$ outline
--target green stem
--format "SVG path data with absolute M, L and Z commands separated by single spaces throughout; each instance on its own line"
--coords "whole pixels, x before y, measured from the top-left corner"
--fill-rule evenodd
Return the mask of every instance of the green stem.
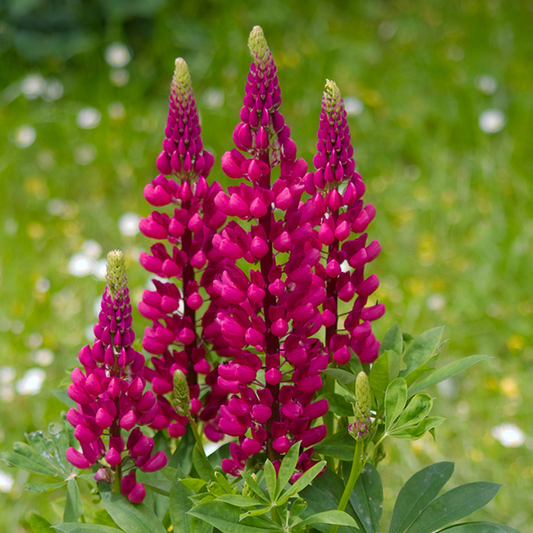
M 206 457 L 204 449 L 203 443 L 197 429 L 196 421 L 194 419 L 190 414 L 189 416 L 189 421 L 192 432 L 196 442 L 198 448 L 201 454 L 205 457 Z
M 366 461 L 362 458 L 363 450 L 363 440 L 357 440 L 355 448 L 352 466 L 349 478 L 337 508 L 337 510 L 344 511 L 347 505 L 348 501 Z M 330 529 L 330 533 L 337 533 L 339 525 L 332 525 Z
M 115 473 L 113 483 L 113 492 L 120 494 L 121 492 L 122 470 L 122 465 L 120 464 L 115 467 Z

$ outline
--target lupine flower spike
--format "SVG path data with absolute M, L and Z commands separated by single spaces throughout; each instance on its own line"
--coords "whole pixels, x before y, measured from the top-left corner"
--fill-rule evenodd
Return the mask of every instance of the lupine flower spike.
M 225 223 L 226 217 L 215 205 L 214 198 L 222 189 L 218 182 L 209 186 L 206 180 L 213 164 L 213 156 L 204 149 L 189 70 L 184 60 L 179 58 L 176 62 L 171 88 L 169 111 L 162 151 L 155 164 L 161 174 L 145 187 L 144 196 L 149 203 L 156 207 L 173 206 L 173 213 L 154 211 L 140 222 L 140 231 L 148 237 L 170 243 L 169 251 L 163 242 L 152 245 L 149 253 L 141 253 L 140 261 L 144 268 L 162 278 L 178 281 L 181 286 L 181 292 L 174 281 L 153 280 L 156 290 L 145 290 L 138 310 L 153 323 L 146 329 L 143 340 L 143 348 L 152 355 L 154 369 L 147 370 L 146 375 L 158 397 L 160 411 L 151 426 L 157 430 L 168 428 L 171 437 L 181 437 L 185 432 L 186 417 L 178 417 L 165 396 L 173 391 L 173 375 L 177 368 L 185 372 L 190 389 L 191 411 L 195 416 L 204 407 L 199 417 L 206 421 L 214 418 L 226 395 L 217 384 L 217 372 L 206 359 L 206 340 L 222 351 L 229 347 L 220 334 L 220 329 L 214 320 L 216 307 L 213 300 L 205 311 L 200 326 L 196 313 L 212 294 L 212 282 L 217 272 L 221 272 L 232 260 L 225 259 L 211 244 L 212 238 L 218 228 Z M 212 389 L 203 406 L 200 398 L 199 375 L 205 376 L 205 381 Z M 214 441 L 223 437 L 214 424 L 206 428 L 206 435 Z
M 357 440 L 363 440 L 369 437 L 373 422 L 371 418 L 372 396 L 372 391 L 367 373 L 361 371 L 356 378 L 356 401 L 354 408 L 355 422 L 349 426 L 349 433 Z
M 85 346 L 79 353 L 79 360 L 83 367 L 74 369 L 71 375 L 72 383 L 68 389 L 68 395 L 78 405 L 67 412 L 67 419 L 75 428 L 74 434 L 81 447 L 81 452 L 71 447 L 66 454 L 68 460 L 76 467 L 86 469 L 97 463 L 100 467 L 95 476 L 97 480 L 110 482 L 134 503 L 140 503 L 145 497 L 145 487 L 135 479 L 135 470 L 139 468 L 145 472 L 154 472 L 166 466 L 167 458 L 163 451 L 153 455 L 154 441 L 142 433 L 138 426 L 152 424 L 159 410 L 154 393 L 149 390 L 145 392 L 144 357 L 131 347 L 135 337 L 132 328 L 131 308 L 123 255 L 119 250 L 108 253 L 107 286 L 103 295 L 99 320 L 94 329 L 96 340 L 92 346 Z
M 378 256 L 381 250 L 379 243 L 375 240 L 368 244 L 366 230 L 376 211 L 372 203 L 364 206 L 362 197 L 366 189 L 362 179 L 355 169 L 350 133 L 343 101 L 336 83 L 328 80 L 324 89 L 318 134 L 317 153 L 313 160 L 316 170 L 305 175 L 305 191 L 313 196 L 317 214 L 320 218 L 318 239 L 323 246 L 327 247 L 327 263 L 322 273 L 326 286 L 327 297 L 322 306 L 322 318 L 326 331 L 326 344 L 333 359 L 339 365 L 345 364 L 351 359 L 350 348 L 352 348 L 363 363 L 371 363 L 377 358 L 380 345 L 372 333 L 371 322 L 381 317 L 386 310 L 383 304 L 367 306 L 369 298 L 379 285 L 378 277 L 374 274 L 364 278 L 364 266 Z M 338 311 L 339 302 L 351 302 L 355 296 L 355 302 L 344 322 L 345 334 L 339 334 Z M 352 232 L 361 235 L 354 239 L 350 238 Z
M 220 364 L 218 383 L 232 398 L 221 409 L 220 429 L 228 435 L 238 437 L 240 442 L 231 444 L 232 459 L 223 460 L 222 469 L 237 476 L 250 455 L 265 452 L 277 467 L 279 460 L 295 442 L 301 441 L 302 450 L 294 480 L 312 465 L 313 446 L 325 437 L 325 425 L 312 426 L 329 409 L 327 400 L 313 401 L 314 394 L 322 385 L 320 372 L 328 366 L 328 357 L 320 341 L 313 336 L 323 325 L 319 306 L 327 299 L 323 277 L 315 275 L 321 256 L 321 244 L 314 236 L 313 227 L 318 220 L 313 200 L 301 201 L 307 162 L 296 157 L 296 146 L 280 112 L 281 95 L 275 65 L 261 28 L 257 26 L 250 33 L 249 47 L 253 59 L 247 81 L 243 107 L 233 136 L 236 148 L 222 156 L 222 169 L 231 179 L 243 178 L 250 183 L 229 187 L 229 195 L 220 191 L 214 202 L 225 214 L 245 220 L 247 229 L 232 220 L 213 240 L 213 246 L 226 258 L 235 260 L 243 258 L 253 266 L 249 276 L 235 266 L 228 267 L 213 285 L 214 289 L 229 305 L 218 311 L 217 320 L 223 335 L 232 348 L 232 362 Z M 271 172 L 279 164 L 281 176 L 272 183 Z

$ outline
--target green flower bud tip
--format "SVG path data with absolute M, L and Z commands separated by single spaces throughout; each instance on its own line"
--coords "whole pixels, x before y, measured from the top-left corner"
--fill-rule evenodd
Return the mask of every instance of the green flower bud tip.
M 190 416 L 190 400 L 189 387 L 184 372 L 178 369 L 174 372 L 173 381 L 173 392 L 172 397 L 174 407 L 180 416 Z
M 330 114 L 338 115 L 342 108 L 342 97 L 339 89 L 337 85 L 334 81 L 330 80 L 326 80 L 326 83 L 323 95 L 323 106 L 327 113 Z
M 258 66 L 265 66 L 271 54 L 268 44 L 264 35 L 263 29 L 259 26 L 254 26 L 249 36 L 248 45 L 251 54 L 254 59 L 254 63 Z
M 107 258 L 107 272 L 106 277 L 108 284 L 108 289 L 110 292 L 114 300 L 119 292 L 121 294 L 127 283 L 125 263 L 123 252 L 119 250 L 109 251 Z
M 356 382 L 356 389 L 357 407 L 361 414 L 365 418 L 369 418 L 372 405 L 372 392 L 368 376 L 363 370 L 357 375 Z
M 175 69 L 171 87 L 172 93 L 179 102 L 187 102 L 193 93 L 192 88 L 192 83 L 189 69 L 187 64 L 183 58 L 177 58 L 175 61 Z

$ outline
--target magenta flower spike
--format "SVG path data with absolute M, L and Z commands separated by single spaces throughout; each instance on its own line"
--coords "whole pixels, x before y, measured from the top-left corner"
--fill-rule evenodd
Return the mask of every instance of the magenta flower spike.
M 302 201 L 307 163 L 296 157 L 296 146 L 279 110 L 281 95 L 274 62 L 261 28 L 256 25 L 250 34 L 249 46 L 253 60 L 247 82 L 243 108 L 233 136 L 236 148 L 222 156 L 222 169 L 231 178 L 248 181 L 229 188 L 229 194 L 219 192 L 214 203 L 227 215 L 246 221 L 245 226 L 232 219 L 213 239 L 213 247 L 229 260 L 244 259 L 253 266 L 249 276 L 236 266 L 230 265 L 213 281 L 213 289 L 227 305 L 220 306 L 216 320 L 224 338 L 230 346 L 231 361 L 219 366 L 218 385 L 230 395 L 229 403 L 220 407 L 219 430 L 240 440 L 231 444 L 232 459 L 223 460 L 222 469 L 237 476 L 250 455 L 265 452 L 276 466 L 294 442 L 301 441 L 302 449 L 299 465 L 304 470 L 311 466 L 312 447 L 325 437 L 326 426 L 312 426 L 328 409 L 328 400 L 313 401 L 314 394 L 322 385 L 321 371 L 328 366 L 328 356 L 320 341 L 312 336 L 323 326 L 320 307 L 326 299 L 325 281 L 320 274 L 321 243 L 314 228 L 320 219 L 313 200 Z M 280 178 L 273 180 L 271 171 L 279 164 Z
M 152 455 L 154 447 L 153 439 L 143 435 L 138 426 L 151 424 L 160 410 L 152 391 L 145 391 L 145 361 L 143 355 L 133 349 L 132 344 L 135 338 L 132 326 L 131 308 L 123 255 L 119 250 L 108 253 L 107 286 L 103 295 L 99 320 L 93 329 L 96 339 L 93 346 L 85 346 L 79 353 L 79 359 L 84 369 L 75 368 L 71 375 L 72 383 L 68 389 L 68 395 L 78 405 L 67 412 L 67 419 L 75 428 L 74 434 L 81 447 L 81 452 L 71 447 L 65 454 L 70 463 L 79 468 L 86 469 L 97 463 L 100 467 L 94 479 L 111 482 L 119 490 L 129 476 L 122 477 L 123 468 L 132 468 L 131 477 L 136 467 L 148 473 L 163 468 L 168 461 L 163 451 Z M 135 491 L 121 490 L 132 502 L 139 503 L 144 497 L 144 487 L 138 482 Z M 141 449 L 135 447 L 141 438 L 146 445 Z M 129 432 L 126 445 L 124 439 Z
M 377 239 L 367 244 L 366 229 L 375 216 L 375 208 L 371 203 L 364 206 L 362 198 L 365 188 L 362 178 L 355 170 L 353 153 L 343 100 L 335 82 L 328 80 L 324 89 L 318 134 L 317 153 L 313 160 L 316 170 L 307 174 L 305 178 L 306 192 L 314 196 L 316 207 L 321 216 L 318 238 L 322 245 L 327 247 L 327 263 L 324 273 L 327 297 L 322 306 L 322 319 L 326 329 L 326 344 L 333 359 L 338 365 L 346 364 L 350 359 L 351 347 L 363 363 L 371 363 L 377 358 L 380 345 L 372 333 L 371 322 L 381 317 L 385 310 L 384 304 L 367 305 L 369 298 L 379 286 L 378 277 L 374 274 L 364 278 L 364 266 L 378 257 L 381 249 Z M 349 302 L 356 296 L 355 302 L 344 323 L 347 334 L 338 334 L 338 301 Z M 350 239 L 351 232 L 362 235 L 354 239 Z
M 217 372 L 206 359 L 206 340 L 221 354 L 228 347 L 215 320 L 216 307 L 212 300 L 203 315 L 200 332 L 196 312 L 213 296 L 212 285 L 215 275 L 234 262 L 225 258 L 211 244 L 213 236 L 226 220 L 226 216 L 215 204 L 214 199 L 222 189 L 219 183 L 208 184 L 206 180 L 214 161 L 213 156 L 203 148 L 200 126 L 188 67 L 184 59 L 178 58 L 171 86 L 169 111 L 162 151 L 155 164 L 161 174 L 145 187 L 144 196 L 149 203 L 157 207 L 173 206 L 173 213 L 154 211 L 150 216 L 141 220 L 140 229 L 143 234 L 159 241 L 167 241 L 170 246 L 168 250 L 163 242 L 154 243 L 149 253 L 141 253 L 140 261 L 144 269 L 170 281 L 153 280 L 155 291 L 145 290 L 139 306 L 139 312 L 153 323 L 145 329 L 143 348 L 152 355 L 153 369 L 147 369 L 145 374 L 158 398 L 160 410 L 150 427 L 157 430 L 168 429 L 171 437 L 181 437 L 185 431 L 186 417 L 179 417 L 165 396 L 172 392 L 173 374 L 178 368 L 185 373 L 190 387 L 191 412 L 205 421 L 215 418 L 219 406 L 225 401 L 226 393 L 217 385 Z M 211 387 L 211 394 L 199 401 L 199 375 L 205 375 L 205 383 Z M 207 434 L 211 439 L 222 438 L 215 424 Z M 181 285 L 181 292 L 175 282 Z

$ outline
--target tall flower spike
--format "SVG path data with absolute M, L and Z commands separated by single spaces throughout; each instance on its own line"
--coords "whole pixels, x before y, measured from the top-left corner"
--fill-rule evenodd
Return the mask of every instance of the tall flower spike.
M 378 357 L 379 343 L 372 333 L 371 322 L 381 317 L 385 311 L 383 303 L 367 307 L 368 299 L 380 284 L 376 274 L 364 278 L 364 266 L 378 256 L 381 249 L 377 239 L 366 245 L 367 235 L 365 231 L 375 215 L 375 208 L 371 203 L 364 206 L 362 198 L 365 191 L 365 186 L 360 175 L 356 172 L 350 133 L 343 101 L 338 87 L 333 81 L 327 80 L 323 96 L 318 134 L 317 151 L 313 161 L 316 170 L 307 174 L 304 179 L 306 192 L 312 194 L 321 216 L 318 238 L 322 245 L 327 247 L 327 264 L 322 274 L 326 285 L 327 298 L 322 307 L 322 317 L 326 330 L 326 345 L 336 364 L 346 364 L 350 359 L 351 347 L 363 363 L 371 363 Z M 339 334 L 338 309 L 342 302 L 349 302 L 355 297 L 355 302 L 343 324 L 349 334 Z M 362 235 L 350 240 L 351 232 Z
M 169 111 L 162 151 L 157 160 L 156 165 L 161 174 L 145 187 L 144 196 L 150 204 L 159 207 L 172 205 L 174 209 L 168 212 L 154 211 L 140 222 L 140 230 L 145 236 L 161 241 L 151 247 L 150 254 L 143 252 L 139 260 L 146 270 L 169 281 L 153 280 L 156 290 L 145 290 L 139 306 L 139 312 L 153 323 L 144 331 L 143 346 L 152 356 L 153 369 L 147 369 L 146 376 L 158 398 L 160 410 L 150 427 L 157 430 L 168 429 L 172 438 L 184 435 L 187 418 L 178 416 L 166 396 L 173 391 L 173 375 L 179 368 L 185 375 L 190 388 L 190 411 L 205 421 L 215 418 L 219 407 L 225 401 L 226 393 L 217 386 L 217 371 L 207 359 L 209 343 L 219 352 L 229 347 L 220 334 L 220 329 L 214 321 L 216 306 L 212 299 L 203 316 L 201 327 L 197 322 L 196 312 L 212 297 L 212 283 L 216 274 L 232 263 L 212 247 L 212 237 L 227 218 L 213 202 L 222 187 L 216 182 L 209 186 L 206 179 L 213 164 L 213 156 L 203 148 L 200 127 L 189 70 L 185 61 L 178 57 L 170 89 Z M 205 383 L 211 387 L 211 393 L 204 397 L 205 403 L 199 400 L 199 376 L 205 376 Z M 207 432 L 213 440 L 221 437 L 216 424 Z M 168 180 L 164 174 L 172 176 Z
M 354 406 L 355 422 L 349 426 L 349 433 L 357 440 L 361 440 L 367 438 L 370 432 L 372 425 L 371 413 L 372 399 L 372 391 L 368 377 L 366 373 L 362 371 L 357 375 L 356 382 L 356 402 Z
M 235 149 L 223 155 L 221 168 L 231 179 L 246 178 L 251 184 L 229 187 L 229 195 L 220 192 L 214 201 L 225 214 L 247 221 L 243 226 L 233 219 L 213 240 L 213 245 L 224 257 L 235 260 L 241 258 L 257 267 L 247 274 L 236 266 L 229 267 L 214 280 L 213 289 L 227 304 L 216 313 L 222 335 L 231 348 L 231 361 L 219 366 L 218 385 L 231 395 L 227 405 L 220 407 L 219 429 L 226 434 L 240 439 L 230 447 L 232 458 L 223 460 L 222 469 L 237 476 L 251 455 L 265 453 L 276 464 L 295 442 L 301 441 L 302 451 L 294 479 L 312 465 L 313 446 L 325 438 L 325 425 L 313 425 L 329 409 L 327 400 L 313 401 L 314 393 L 323 385 L 320 372 L 328 366 L 328 358 L 320 341 L 313 336 L 322 326 L 320 307 L 326 296 L 323 280 L 316 273 L 320 268 L 320 243 L 313 228 L 319 219 L 313 200 L 301 201 L 307 164 L 304 160 L 296 158 L 296 146 L 279 110 L 281 96 L 274 62 L 261 28 L 255 27 L 250 35 L 249 46 L 253 60 L 248 77 L 239 123 L 234 132 Z M 271 184 L 271 172 L 279 164 L 280 177 Z M 279 216 L 274 217 L 273 204 Z
M 107 284 L 102 300 L 99 320 L 94 329 L 96 340 L 92 347 L 86 345 L 79 353 L 79 360 L 84 369 L 77 368 L 71 373 L 72 383 L 68 389 L 68 395 L 78 405 L 67 413 L 67 419 L 75 428 L 74 435 L 81 445 L 81 453 L 72 447 L 67 450 L 66 457 L 74 466 L 84 469 L 96 464 L 100 467 L 94 478 L 100 481 L 113 482 L 116 490 L 121 492 L 136 504 L 144 500 L 145 490 L 141 483 L 135 481 L 135 467 L 149 473 L 163 468 L 168 461 L 163 451 L 152 456 L 154 443 L 152 439 L 143 435 L 138 426 L 152 423 L 159 410 L 153 391 L 145 391 L 144 357 L 131 347 L 135 337 L 132 328 L 131 308 L 123 252 L 116 250 L 108 253 Z M 122 479 L 122 470 L 132 462 L 133 471 Z M 126 446 L 123 437 L 124 432 L 129 433 Z

